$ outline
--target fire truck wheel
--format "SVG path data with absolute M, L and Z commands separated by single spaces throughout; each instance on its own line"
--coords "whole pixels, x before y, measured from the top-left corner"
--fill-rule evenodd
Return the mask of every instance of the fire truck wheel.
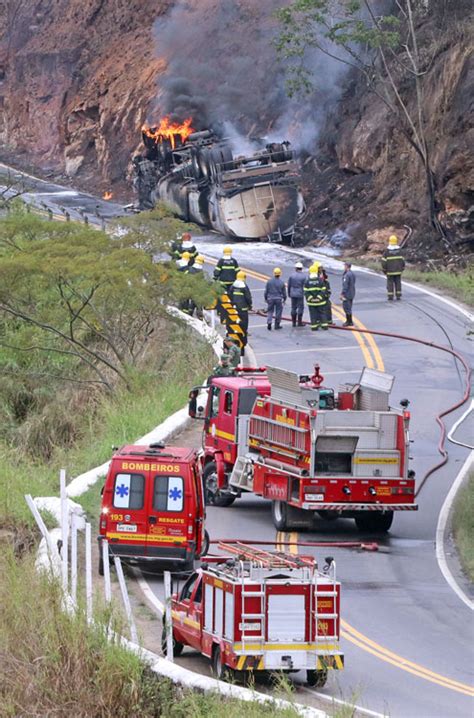
M 327 681 L 328 673 L 327 669 L 323 670 L 307 670 L 307 684 L 312 687 L 320 688 L 324 687 Z
M 99 576 L 104 576 L 104 564 L 103 560 L 102 551 L 100 551 L 99 561 L 98 566 L 98 572 Z
M 293 529 L 312 529 L 314 516 L 313 512 L 297 508 L 290 505 L 283 501 L 276 500 L 272 502 L 272 517 L 275 528 L 279 531 Z
M 173 654 L 175 657 L 179 657 L 183 650 L 184 644 L 176 640 L 173 635 Z M 162 652 L 165 657 L 167 654 L 167 645 L 166 630 L 163 626 L 162 639 Z
M 223 663 L 220 648 L 217 646 L 215 646 L 213 651 L 212 658 L 212 666 L 214 677 L 218 679 L 218 680 L 229 681 L 233 680 L 234 676 L 234 671 Z
M 361 514 L 355 518 L 356 525 L 359 531 L 368 533 L 387 532 L 391 527 L 393 520 L 393 511 L 388 511 L 386 512 L 368 512 Z
M 207 530 L 205 530 L 204 535 L 204 540 L 202 545 L 201 552 L 199 557 L 203 557 L 204 556 L 208 553 L 210 544 L 210 539 L 209 534 Z
M 222 492 L 217 489 L 217 468 L 215 462 L 209 462 L 206 466 L 203 472 L 203 478 L 206 500 L 206 504 L 221 507 L 227 507 L 234 503 L 236 496 L 227 492 Z

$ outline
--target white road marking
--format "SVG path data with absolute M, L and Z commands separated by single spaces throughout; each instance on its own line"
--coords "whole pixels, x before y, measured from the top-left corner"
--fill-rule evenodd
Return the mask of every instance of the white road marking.
M 455 423 L 450 430 L 447 436 L 448 440 L 455 444 L 462 446 L 471 450 L 474 450 L 474 446 L 471 446 L 459 441 L 454 439 L 453 436 L 454 433 L 458 427 L 468 416 L 474 409 L 474 400 L 473 398 L 469 407 L 463 414 Z
M 147 581 L 139 569 L 134 568 L 133 571 L 140 587 L 145 596 L 161 617 L 164 611 L 164 605 L 157 597 L 154 593 Z
M 474 463 L 474 451 L 471 451 L 456 478 L 444 502 L 440 512 L 436 532 L 436 556 L 439 567 L 445 579 L 451 588 L 466 605 L 472 610 L 474 610 L 474 602 L 465 593 L 456 581 L 449 568 L 447 563 L 444 544 L 446 527 L 451 508 L 457 492 L 461 485 L 466 475 L 471 469 Z

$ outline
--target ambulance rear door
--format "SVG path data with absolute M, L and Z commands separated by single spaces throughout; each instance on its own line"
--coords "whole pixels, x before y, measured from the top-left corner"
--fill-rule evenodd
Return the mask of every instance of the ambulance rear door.
M 109 542 L 112 552 L 125 556 L 146 556 L 147 533 L 148 527 L 147 522 L 146 501 L 148 472 L 137 463 L 136 467 L 132 470 L 118 466 L 113 477 L 111 506 L 107 518 L 107 530 L 106 537 Z
M 191 478 L 188 464 L 172 463 L 163 466 L 162 473 L 152 472 L 148 509 L 148 544 L 147 553 L 149 557 L 165 558 L 174 556 L 184 559 L 176 549 L 185 550 L 188 542 L 194 538 L 194 522 L 196 510 L 195 500 L 193 501 L 193 492 L 190 488 Z

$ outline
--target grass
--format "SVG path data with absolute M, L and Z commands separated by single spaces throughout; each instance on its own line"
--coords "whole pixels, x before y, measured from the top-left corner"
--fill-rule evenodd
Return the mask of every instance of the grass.
M 413 269 L 409 269 L 405 270 L 403 277 L 408 280 L 428 285 L 441 290 L 450 296 L 472 307 L 474 306 L 474 270 L 472 267 L 466 270 L 454 273 L 449 271 L 444 272 L 438 271 L 421 271 Z
M 214 361 L 212 351 L 208 345 L 201 341 L 188 329 L 176 329 L 181 348 L 192 345 L 192 362 L 188 352 L 175 353 L 176 346 L 170 346 L 168 359 L 154 372 L 148 371 L 134 377 L 132 392 L 120 388 L 113 397 L 104 396 L 93 414 L 86 409 L 77 419 L 80 426 L 79 438 L 71 448 L 57 448 L 49 462 L 36 460 L 26 452 L 8 445 L 0 443 L 0 461 L 2 468 L 2 480 L 0 484 L 0 522 L 5 526 L 32 525 L 33 520 L 24 499 L 25 492 L 36 496 L 59 495 L 59 468 L 66 468 L 68 479 L 108 460 L 112 452 L 112 447 L 133 441 L 149 431 L 185 404 L 190 386 L 200 382 Z M 90 501 L 97 499 L 97 495 L 92 493 Z
M 218 695 L 197 693 L 175 686 L 166 679 L 158 677 L 134 654 L 107 639 L 107 626 L 111 623 L 115 630 L 121 631 L 120 619 L 98 605 L 93 626 L 89 626 L 81 607 L 75 614 L 63 611 L 60 583 L 44 573 L 37 573 L 33 555 L 20 560 L 10 548 L 0 552 L 0 570 L 2 577 L 0 588 L 0 692 L 1 715 L 10 718 L 18 716 L 74 716 L 78 718 L 105 717 L 126 718 L 188 718 L 191 714 L 197 718 L 229 718 L 275 716 L 282 718 L 293 718 L 298 714 L 294 708 L 277 709 L 275 705 L 224 699 Z
M 467 484 L 461 488 L 455 501 L 453 519 L 453 531 L 460 558 L 461 564 L 466 574 L 471 581 L 474 581 L 474 472 L 472 472 L 469 477 Z

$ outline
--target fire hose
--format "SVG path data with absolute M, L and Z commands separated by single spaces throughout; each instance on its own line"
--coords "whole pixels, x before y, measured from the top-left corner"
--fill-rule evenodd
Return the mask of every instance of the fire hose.
M 435 416 L 435 419 L 440 428 L 440 436 L 437 448 L 442 457 L 440 461 L 428 469 L 424 475 L 416 491 L 415 496 L 418 496 L 425 483 L 429 477 L 447 463 L 449 457 L 448 452 L 445 447 L 446 433 L 446 427 L 442 419 L 466 403 L 470 396 L 471 388 L 471 370 L 468 362 L 464 356 L 453 348 L 433 342 L 406 335 L 378 330 L 364 329 L 353 327 L 347 327 L 331 325 L 331 329 L 335 329 L 346 332 L 357 332 L 363 334 L 368 334 L 413 342 L 451 354 L 456 359 L 460 362 L 465 371 L 464 393 L 461 399 Z M 266 316 L 265 312 L 259 310 L 252 313 L 260 316 Z M 290 317 L 281 317 L 286 321 L 291 321 Z M 307 321 L 302 323 L 306 325 Z

